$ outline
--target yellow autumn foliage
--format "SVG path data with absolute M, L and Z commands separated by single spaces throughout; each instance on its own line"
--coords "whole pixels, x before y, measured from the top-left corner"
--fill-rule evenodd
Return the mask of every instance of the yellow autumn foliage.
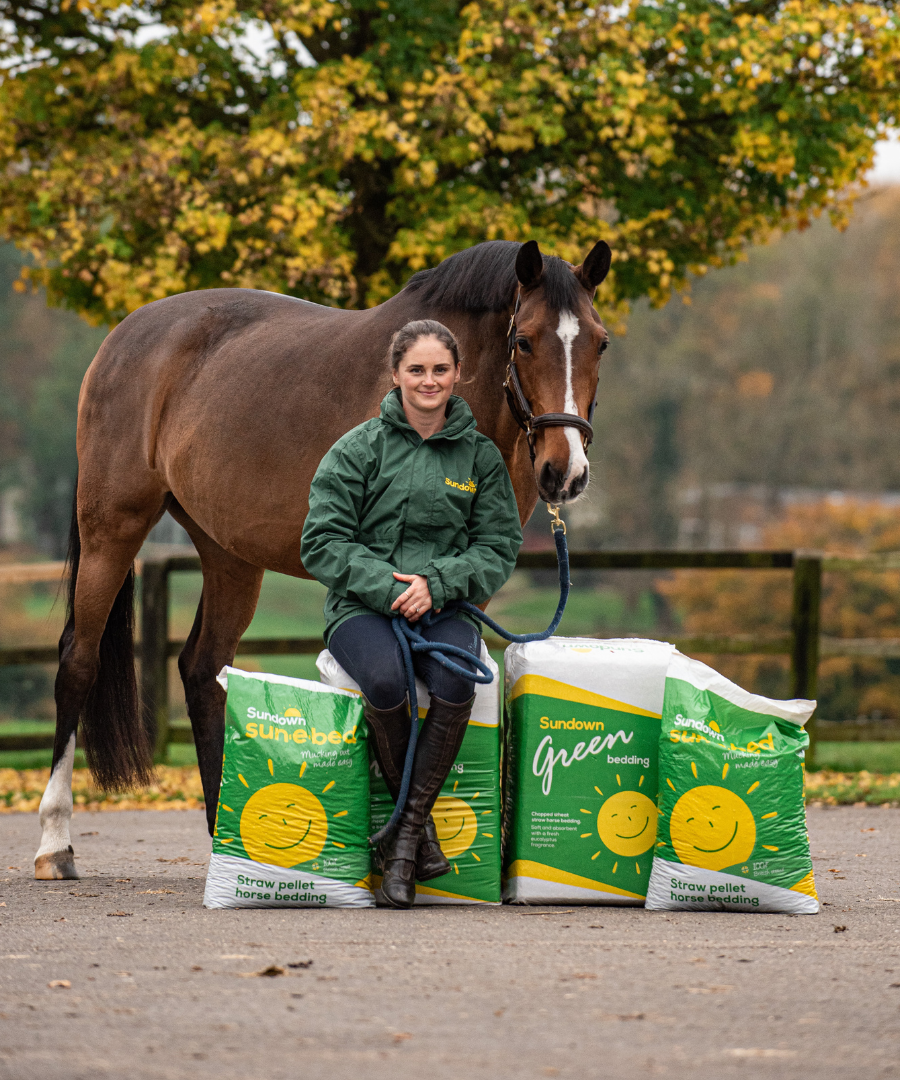
M 285 291 L 332 304 L 373 304 L 394 292 L 410 273 L 485 238 L 538 239 L 547 249 L 576 260 L 601 236 L 613 246 L 615 263 L 598 301 L 613 321 L 639 295 L 661 303 L 689 275 L 736 259 L 745 245 L 804 224 L 823 209 L 842 222 L 880 130 L 896 121 L 900 40 L 894 4 L 808 0 L 632 0 L 624 5 L 567 0 L 475 0 L 462 6 L 430 0 L 274 0 L 263 7 L 236 0 L 179 5 L 161 0 L 62 0 L 51 17 L 37 0 L 0 1 L 0 233 L 32 256 L 25 280 L 47 288 L 50 301 L 72 307 L 94 322 L 114 322 L 147 301 L 186 289 L 243 286 Z

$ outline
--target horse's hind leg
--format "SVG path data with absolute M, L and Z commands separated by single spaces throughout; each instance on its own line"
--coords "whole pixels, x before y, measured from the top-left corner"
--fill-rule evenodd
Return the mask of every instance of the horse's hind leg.
M 135 696 L 129 701 L 128 688 L 135 688 L 131 628 L 133 593 L 132 564 L 149 529 L 162 511 L 162 497 L 158 506 L 142 515 L 130 513 L 115 516 L 116 529 L 86 537 L 83 550 L 77 516 L 73 513 L 70 547 L 70 582 L 68 619 L 59 643 L 60 659 L 55 688 L 57 722 L 50 779 L 40 804 L 41 843 L 35 858 L 35 878 L 42 880 L 78 878 L 69 832 L 73 805 L 71 786 L 76 734 L 80 718 L 85 719 L 89 758 L 97 778 L 114 787 L 146 779 L 150 761 L 148 736 L 142 725 Z M 121 717 L 109 704 L 121 706 Z M 92 725 L 87 714 L 98 713 Z
M 203 575 L 203 588 L 193 627 L 179 658 L 179 668 L 183 683 L 194 737 L 204 794 L 209 831 L 213 833 L 221 779 L 224 732 L 225 693 L 215 679 L 221 668 L 232 663 L 238 643 L 253 618 L 263 578 L 263 570 L 228 553 L 207 535 L 177 505 L 170 508 L 170 512 L 188 532 L 200 555 Z

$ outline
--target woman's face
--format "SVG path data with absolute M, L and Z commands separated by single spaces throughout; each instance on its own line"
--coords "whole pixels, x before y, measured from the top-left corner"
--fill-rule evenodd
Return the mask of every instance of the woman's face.
M 429 414 L 445 409 L 456 384 L 460 379 L 460 366 L 454 364 L 453 356 L 445 346 L 433 336 L 421 337 L 409 348 L 400 362 L 397 370 L 392 373 L 394 385 L 400 387 L 404 403 L 420 412 Z

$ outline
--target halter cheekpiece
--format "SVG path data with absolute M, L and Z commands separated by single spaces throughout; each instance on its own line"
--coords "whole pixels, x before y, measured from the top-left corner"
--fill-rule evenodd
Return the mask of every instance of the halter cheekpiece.
M 517 292 L 514 311 L 511 317 L 507 337 L 508 361 L 504 388 L 509 408 L 518 426 L 525 432 L 532 464 L 536 461 L 535 442 L 537 430 L 542 427 L 575 427 L 581 432 L 585 452 L 593 440 L 592 418 L 596 404 L 596 394 L 586 420 L 575 413 L 546 413 L 535 416 L 523 391 L 516 363 L 516 340 L 517 332 L 516 321 L 521 301 L 521 286 Z

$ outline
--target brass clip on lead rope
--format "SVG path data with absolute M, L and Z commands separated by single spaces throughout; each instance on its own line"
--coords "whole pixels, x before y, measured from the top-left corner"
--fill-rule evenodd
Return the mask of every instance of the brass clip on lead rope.
M 554 505 L 548 504 L 547 508 L 551 518 L 550 526 L 551 528 L 551 534 L 554 534 L 559 528 L 565 536 L 566 532 L 566 525 L 560 516 L 560 506 L 557 504 Z

